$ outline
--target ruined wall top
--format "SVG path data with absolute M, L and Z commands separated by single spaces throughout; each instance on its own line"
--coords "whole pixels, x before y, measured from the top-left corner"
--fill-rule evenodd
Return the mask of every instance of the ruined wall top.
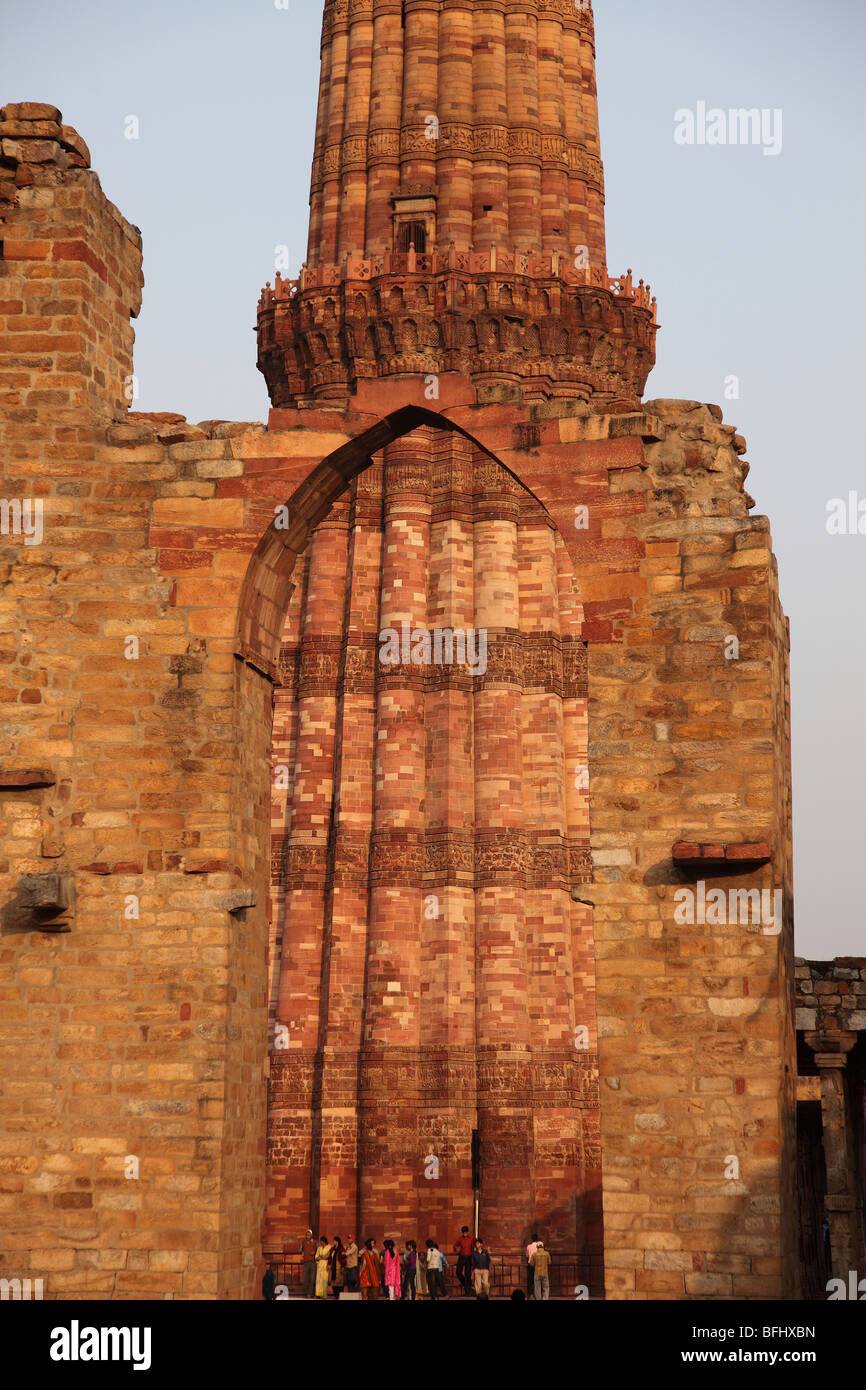
M 866 958 L 841 957 L 828 961 L 815 962 L 797 958 L 795 965 L 796 1022 L 798 1030 L 825 1041 L 841 1034 L 866 1031 Z

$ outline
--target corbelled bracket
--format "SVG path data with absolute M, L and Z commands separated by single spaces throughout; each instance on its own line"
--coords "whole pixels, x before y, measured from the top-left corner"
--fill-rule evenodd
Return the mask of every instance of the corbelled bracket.
M 16 908 L 32 915 L 32 924 L 35 929 L 48 932 L 67 932 L 71 930 L 70 923 L 61 916 L 71 907 L 73 895 L 72 875 L 53 873 L 32 873 L 20 876 L 17 882 Z

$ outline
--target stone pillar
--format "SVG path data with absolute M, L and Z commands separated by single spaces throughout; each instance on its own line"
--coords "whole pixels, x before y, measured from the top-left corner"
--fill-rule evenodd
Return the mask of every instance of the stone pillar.
M 473 20 L 472 5 L 449 3 L 440 14 L 440 60 L 439 113 L 441 121 L 437 169 L 438 199 L 437 222 L 437 243 L 445 250 L 452 241 L 459 252 L 469 250 L 472 241 L 473 162 L 471 145 L 473 129 Z
M 401 126 L 400 183 L 401 189 L 432 187 L 436 180 L 437 140 L 429 138 L 431 131 L 426 118 L 438 116 L 439 0 L 405 0 L 403 108 Z
M 583 607 L 575 588 L 573 567 L 562 539 L 557 536 L 556 549 L 559 624 L 562 647 L 564 777 L 570 892 L 571 959 L 575 1034 L 573 1040 L 577 1118 L 576 1188 L 578 1192 L 575 1248 L 584 1255 L 577 1282 L 588 1284 L 593 1297 L 603 1295 L 603 1247 L 602 1184 L 598 1079 L 598 1039 L 592 906 L 580 899 L 589 893 L 592 876 L 590 844 L 589 794 L 587 649 L 582 637 Z
M 360 1104 L 361 1148 L 361 1208 L 365 1230 L 404 1239 L 414 1233 L 420 1184 L 423 1180 L 417 1116 L 420 1025 L 422 891 L 425 811 L 424 667 L 402 651 L 399 664 L 384 664 L 382 647 L 376 657 L 376 722 L 374 752 L 374 816 L 370 864 L 369 923 Z M 384 528 L 379 627 L 402 636 L 404 621 L 411 632 L 426 627 L 430 514 L 429 491 L 429 432 L 417 431 L 385 449 Z
M 475 470 L 475 615 L 477 629 L 487 631 L 488 671 L 476 684 L 475 702 L 476 904 L 476 1004 L 478 1111 L 482 1169 L 481 1220 L 485 1236 L 498 1249 L 519 1247 L 534 1214 L 530 1031 L 525 910 L 525 850 L 523 832 L 522 729 L 517 532 L 520 487 L 497 464 L 478 459 Z
M 476 251 L 487 251 L 492 243 L 500 250 L 509 249 L 508 182 L 508 113 L 506 107 L 506 64 L 504 16 L 502 10 L 475 6 L 473 48 L 474 48 L 473 79 L 476 147 L 473 180 L 473 243 Z
M 575 1108 L 574 990 L 572 968 L 571 905 L 564 786 L 563 694 L 554 530 L 525 493 L 518 542 L 521 641 L 523 652 L 522 736 L 523 752 L 523 808 L 527 855 L 525 906 L 533 1082 L 535 1227 L 542 1226 L 546 1239 L 562 1249 L 576 1249 L 575 1174 L 579 1159 L 579 1123 Z
M 856 1268 L 855 1261 L 862 1255 L 860 1229 L 862 1198 L 855 1190 L 854 1144 L 848 1107 L 846 1079 L 847 1055 L 856 1044 L 857 1035 L 841 1033 L 805 1033 L 805 1040 L 813 1051 L 821 1082 L 821 1104 L 827 1187 L 825 1205 L 829 1225 L 832 1276 L 845 1281 L 847 1288 L 849 1271 Z
M 473 694 L 475 679 L 464 665 L 449 664 L 443 642 L 444 663 L 429 667 L 425 700 L 427 782 L 426 843 L 422 929 L 422 972 L 425 988 L 422 1003 L 421 1034 L 426 1080 L 420 1104 L 425 1153 L 439 1161 L 439 1178 L 423 1183 L 423 1210 L 428 1226 L 419 1234 L 450 1242 L 462 1224 L 472 1224 L 471 1134 L 475 1124 L 475 974 Z M 472 498 L 472 446 L 458 433 L 437 432 L 433 438 L 432 518 L 427 618 L 431 631 L 449 629 L 458 638 L 474 627 L 474 600 Z
M 318 1188 L 319 1120 L 315 1098 L 319 1087 L 322 999 L 322 964 L 327 912 L 326 895 L 328 841 L 333 790 L 336 705 L 334 687 L 324 672 L 339 652 L 342 626 L 342 607 L 334 608 L 331 595 L 346 582 L 348 503 L 343 499 L 315 532 L 311 545 L 300 640 L 296 737 L 285 867 L 285 913 L 276 1019 L 278 1030 L 272 1061 L 272 1152 L 294 1170 L 308 1174 L 310 1221 L 318 1220 Z M 299 1199 L 296 1179 L 293 1183 L 294 1201 Z
M 561 18 L 549 17 L 539 20 L 538 28 L 540 120 L 542 135 L 542 250 L 546 255 L 555 250 L 566 254 L 569 249 L 568 171 L 565 126 L 565 84 L 563 64 L 563 32 Z
M 311 253 L 317 263 L 331 264 L 337 261 L 337 244 L 340 213 L 342 144 L 348 74 L 348 26 L 347 17 L 332 19 L 328 109 L 324 153 L 322 215 L 319 245 L 315 249 L 311 246 Z
M 371 12 L 351 15 L 348 42 L 348 85 L 343 127 L 342 160 L 342 179 L 337 260 L 342 262 L 349 253 L 359 254 L 364 246 L 367 196 L 367 137 L 369 124 L 372 72 L 373 23 Z
M 400 182 L 400 132 L 403 74 L 403 30 L 401 24 L 401 0 L 375 0 L 372 61 L 372 74 L 368 147 L 368 193 L 366 215 L 366 255 L 381 255 L 393 248 L 393 209 L 390 197 Z
M 307 260 L 310 265 L 320 258 L 324 204 L 324 152 L 328 123 L 330 96 L 331 44 L 329 33 L 323 32 L 321 56 L 321 70 L 318 100 L 314 158 L 311 178 L 310 219 L 308 237 Z
M 323 1027 L 318 1133 L 320 1153 L 319 1206 L 328 1234 L 357 1232 L 358 1210 L 357 1056 L 361 1047 L 367 931 L 369 845 L 372 826 L 372 781 L 369 752 L 374 743 L 375 713 L 374 673 L 381 559 L 382 463 L 376 462 L 353 482 L 352 491 L 345 628 L 340 655 L 331 664 L 329 679 L 337 692 L 333 830 L 330 847 L 326 904 L 327 933 L 322 967 Z M 331 600 L 336 611 L 342 610 L 342 592 Z
M 506 22 L 508 113 L 512 124 L 511 137 L 512 150 L 509 168 L 509 194 L 510 242 L 519 250 L 535 254 L 541 246 L 541 139 L 539 119 L 538 70 L 538 22 L 535 14 L 508 11 Z
M 581 69 L 581 34 L 577 28 L 565 27 L 563 31 L 565 105 L 565 126 L 568 154 L 569 216 L 569 254 L 574 257 L 576 247 L 585 246 L 590 250 L 590 236 L 586 204 L 587 200 L 586 172 L 588 159 L 583 128 L 582 76 Z
M 571 183 L 572 191 L 578 199 L 579 223 L 586 219 L 591 262 L 593 266 L 606 266 L 606 256 L 603 177 L 599 129 L 594 36 L 590 17 L 589 31 L 582 33 L 580 45 L 580 86 L 583 115 L 583 137 L 589 162 L 585 188 L 585 211 L 579 200 L 582 194 L 579 182 Z

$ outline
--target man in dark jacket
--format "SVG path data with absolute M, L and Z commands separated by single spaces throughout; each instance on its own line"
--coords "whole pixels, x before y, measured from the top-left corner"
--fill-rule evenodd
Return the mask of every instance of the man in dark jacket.
M 475 1293 L 477 1298 L 489 1299 L 491 1257 L 482 1240 L 477 1239 L 471 1258 L 472 1275 L 474 1282 Z
M 315 1297 L 316 1267 L 315 1257 L 317 1245 L 311 1229 L 308 1229 L 300 1243 L 299 1251 L 302 1262 L 302 1297 L 311 1298 Z
M 265 1301 L 275 1301 L 275 1296 L 276 1276 L 272 1265 L 268 1265 L 267 1269 L 262 1280 L 262 1296 Z

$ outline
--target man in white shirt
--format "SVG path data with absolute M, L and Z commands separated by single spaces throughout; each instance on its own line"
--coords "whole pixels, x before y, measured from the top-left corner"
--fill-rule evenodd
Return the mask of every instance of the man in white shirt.
M 537 1233 L 533 1233 L 530 1242 L 526 1247 L 527 1271 L 527 1298 L 530 1299 L 534 1298 L 534 1273 L 531 1262 L 534 1254 L 539 1244 L 539 1238 Z
M 437 1301 L 438 1297 L 445 1294 L 444 1280 L 442 1272 L 442 1256 L 437 1243 L 428 1238 L 425 1243 L 427 1248 L 426 1262 L 428 1291 L 431 1301 Z

